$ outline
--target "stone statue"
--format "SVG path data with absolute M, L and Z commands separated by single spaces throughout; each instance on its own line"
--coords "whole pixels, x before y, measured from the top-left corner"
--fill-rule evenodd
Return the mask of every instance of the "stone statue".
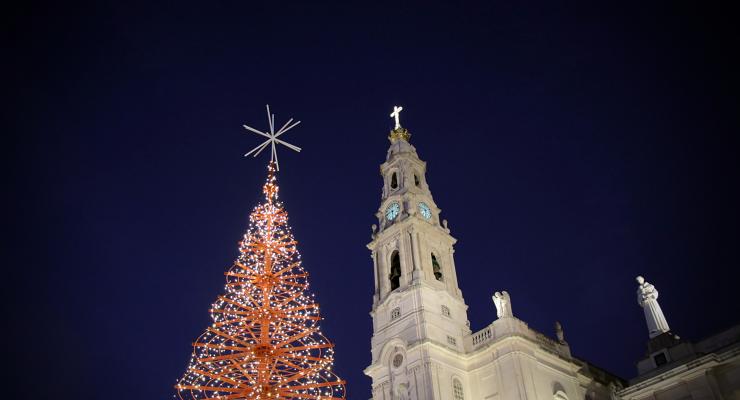
M 565 344 L 564 335 L 564 333 L 562 325 L 559 321 L 555 321 L 555 330 L 557 339 L 560 344 Z
M 497 317 L 499 318 L 510 317 L 514 317 L 511 309 L 511 301 L 508 292 L 504 291 L 498 292 L 498 291 L 494 293 L 492 298 L 497 310 Z
M 615 384 L 613 381 L 609 383 L 608 387 L 610 396 L 610 400 L 621 400 L 621 397 L 619 396 L 618 391 L 622 389 L 622 388 L 621 384 L 617 383 Z
M 374 240 L 377 234 L 377 226 L 376 224 L 372 224 L 371 228 L 372 230 L 371 238 Z
M 649 332 L 650 338 L 653 338 L 661 334 L 669 331 L 670 329 L 657 300 L 658 296 L 658 291 L 654 286 L 645 280 L 642 276 L 638 276 L 636 279 L 638 283 L 637 296 L 638 304 L 643 308 Z

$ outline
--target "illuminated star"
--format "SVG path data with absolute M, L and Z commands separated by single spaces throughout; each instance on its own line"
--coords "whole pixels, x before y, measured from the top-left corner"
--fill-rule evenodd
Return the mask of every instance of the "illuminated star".
M 275 133 L 275 115 L 270 113 L 269 105 L 266 105 L 269 126 L 270 128 L 269 133 L 260 131 L 246 125 L 243 125 L 244 128 L 256 134 L 266 137 L 268 139 L 244 155 L 245 157 L 251 155 L 256 156 L 269 145 L 271 146 L 271 162 L 275 162 L 277 170 L 279 171 L 279 165 L 276 148 L 276 143 L 281 144 L 297 152 L 301 152 L 301 148 L 277 138 L 281 135 L 299 124 L 301 122 L 299 121 L 293 123 L 293 118 L 290 119 Z

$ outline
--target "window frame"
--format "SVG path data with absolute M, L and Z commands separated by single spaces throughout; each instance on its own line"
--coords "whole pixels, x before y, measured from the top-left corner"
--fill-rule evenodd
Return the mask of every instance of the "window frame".
M 453 377 L 452 382 L 452 386 L 453 400 L 465 400 L 465 392 L 464 387 L 461 380 L 457 377 Z

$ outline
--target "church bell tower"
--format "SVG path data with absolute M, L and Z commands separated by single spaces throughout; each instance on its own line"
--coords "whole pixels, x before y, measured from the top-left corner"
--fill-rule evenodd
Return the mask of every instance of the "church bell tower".
M 436 366 L 444 363 L 446 358 L 464 352 L 463 338 L 471 334 L 467 317 L 467 308 L 458 285 L 454 259 L 454 246 L 456 239 L 451 236 L 446 221 L 440 219 L 440 210 L 433 199 L 426 177 L 426 163 L 419 159 L 415 147 L 409 142 L 411 134 L 399 122 L 400 107 L 396 107 L 390 117 L 395 117 L 395 127 L 389 134 L 390 145 L 385 162 L 380 167 L 383 185 L 379 209 L 376 214 L 379 223 L 373 226 L 372 241 L 367 245 L 373 259 L 375 290 L 371 315 L 373 320 L 372 363 L 364 372 L 373 379 L 373 399 L 441 399 L 434 391 L 440 384 Z

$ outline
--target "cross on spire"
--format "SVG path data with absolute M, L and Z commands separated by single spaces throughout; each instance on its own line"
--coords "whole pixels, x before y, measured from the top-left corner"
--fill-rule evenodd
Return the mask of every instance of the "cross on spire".
M 390 115 L 390 117 L 395 118 L 395 129 L 400 129 L 401 127 L 399 117 L 400 117 L 400 113 L 403 109 L 403 107 L 399 106 L 394 106 L 394 110 Z
M 281 135 L 301 123 L 299 121 L 292 123 L 294 118 L 291 118 L 275 133 L 275 115 L 270 113 L 269 105 L 266 105 L 267 110 L 268 122 L 270 130 L 269 133 L 260 131 L 246 125 L 243 125 L 244 128 L 256 134 L 263 136 L 267 138 L 264 142 L 248 152 L 244 155 L 245 157 L 253 153 L 253 157 L 255 157 L 270 144 L 271 148 L 271 162 L 274 162 L 278 171 L 279 171 L 279 165 L 276 147 L 276 143 L 281 144 L 297 152 L 301 152 L 301 148 L 277 138 Z

